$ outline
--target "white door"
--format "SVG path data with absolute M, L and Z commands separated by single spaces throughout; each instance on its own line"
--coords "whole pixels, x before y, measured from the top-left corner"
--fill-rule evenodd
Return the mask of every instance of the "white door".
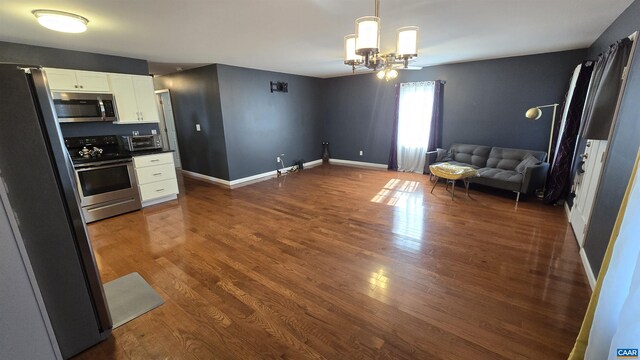
M 167 91 L 160 91 L 156 93 L 160 108 L 164 125 L 163 127 L 161 121 L 161 129 L 164 128 L 165 135 L 163 137 L 167 142 L 169 149 L 173 151 L 175 167 L 181 168 L 181 164 L 175 122 L 172 106 L 170 98 L 170 93 Z
M 158 112 L 156 107 L 155 96 L 155 91 L 152 79 L 150 76 L 132 76 L 134 89 L 137 101 L 138 111 L 140 112 L 141 120 L 145 122 L 158 122 L 160 121 Z
M 588 140 L 585 152 L 582 156 L 584 163 L 582 167 L 585 173 L 578 173 L 576 181 L 577 183 L 575 192 L 576 196 L 573 203 L 570 214 L 570 221 L 580 247 L 584 245 L 585 236 L 599 181 L 603 165 L 604 153 L 608 144 L 606 140 Z
M 111 89 L 115 99 L 116 108 L 118 113 L 118 123 L 136 123 L 140 121 L 140 115 L 139 117 L 137 102 L 131 76 L 127 75 L 109 74 L 108 78 L 110 83 Z

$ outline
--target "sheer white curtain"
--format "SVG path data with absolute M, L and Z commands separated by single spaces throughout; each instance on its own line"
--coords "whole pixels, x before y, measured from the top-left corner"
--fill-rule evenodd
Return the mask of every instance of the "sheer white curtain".
M 434 100 L 435 81 L 428 81 L 426 82 L 420 82 L 404 83 L 400 84 L 398 112 L 398 123 L 397 156 L 398 170 L 409 172 L 422 172 L 425 164 L 425 155 L 427 151 L 429 141 Z
M 604 277 L 594 316 L 585 357 L 586 360 L 616 359 L 627 349 L 640 350 L 640 180 L 638 173 L 633 176 L 631 190 L 628 194 L 626 207 L 618 235 L 615 241 L 608 268 Z M 637 170 L 638 164 L 638 158 L 635 165 Z

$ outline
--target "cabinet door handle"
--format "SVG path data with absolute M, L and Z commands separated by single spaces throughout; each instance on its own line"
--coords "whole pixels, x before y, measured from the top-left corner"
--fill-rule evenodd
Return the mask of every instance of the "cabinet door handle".
M 149 161 L 153 162 L 157 162 L 161 160 L 158 159 L 153 159 Z
M 143 112 L 140 112 L 141 116 L 141 120 L 144 120 Z
M 75 88 L 78 88 L 78 85 L 74 85 Z
M 153 176 L 158 176 L 162 175 L 162 173 L 154 173 Z
M 156 192 L 161 192 L 165 190 L 164 188 L 160 189 L 157 189 Z
M 83 85 L 80 85 L 80 88 L 83 88 Z

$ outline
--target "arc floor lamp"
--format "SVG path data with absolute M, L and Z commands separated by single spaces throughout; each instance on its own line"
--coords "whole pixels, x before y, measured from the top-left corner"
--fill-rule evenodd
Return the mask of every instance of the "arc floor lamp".
M 549 142 L 547 156 L 547 161 L 550 162 L 551 149 L 552 145 L 554 126 L 555 126 L 556 112 L 557 108 L 559 104 L 553 104 L 538 106 L 533 107 L 527 110 L 525 114 L 526 118 L 533 120 L 539 120 L 543 113 L 541 109 L 544 108 L 553 107 L 553 113 L 551 126 L 549 138 Z

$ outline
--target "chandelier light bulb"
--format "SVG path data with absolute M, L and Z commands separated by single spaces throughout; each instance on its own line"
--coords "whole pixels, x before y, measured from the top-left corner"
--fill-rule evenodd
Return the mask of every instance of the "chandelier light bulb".
M 397 70 L 393 69 L 389 70 L 388 70 L 386 74 L 385 79 L 387 81 L 393 80 L 393 79 L 397 78 L 398 74 Z
M 382 80 L 386 75 L 386 71 L 384 70 L 380 70 L 382 71 L 379 71 L 376 75 L 378 79 Z

